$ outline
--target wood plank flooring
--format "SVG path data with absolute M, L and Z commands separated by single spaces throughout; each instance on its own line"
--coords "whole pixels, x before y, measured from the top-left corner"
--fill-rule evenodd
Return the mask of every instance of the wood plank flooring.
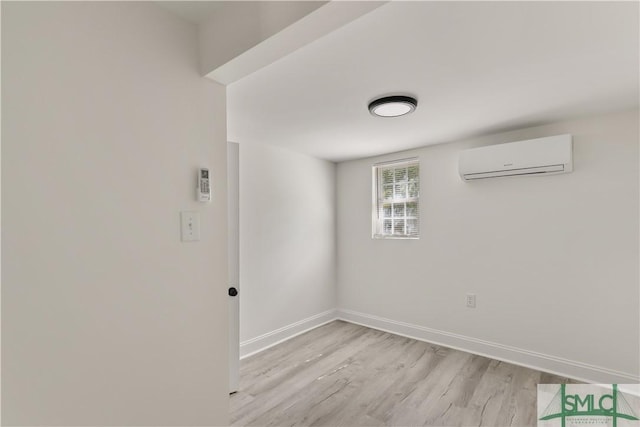
M 235 426 L 472 426 L 536 426 L 536 384 L 541 383 L 568 383 L 568 379 L 451 349 L 336 320 L 241 361 L 240 391 L 231 396 L 231 420 Z

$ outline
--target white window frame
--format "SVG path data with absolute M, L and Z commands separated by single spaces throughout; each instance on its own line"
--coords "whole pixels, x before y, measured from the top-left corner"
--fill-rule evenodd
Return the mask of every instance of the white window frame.
M 418 157 L 408 158 L 373 164 L 372 169 L 372 234 L 372 239 L 408 239 L 415 240 L 419 239 L 420 233 L 420 163 Z M 417 235 L 401 234 L 387 234 L 383 233 L 384 219 L 381 214 L 382 210 L 382 204 L 385 202 L 383 193 L 382 176 L 383 169 L 407 167 L 414 165 L 418 165 L 418 177 L 417 181 L 418 187 L 418 193 L 417 197 L 408 197 L 408 192 L 403 199 L 394 199 L 395 203 L 417 203 L 417 215 L 415 218 L 417 221 Z M 405 204 L 405 214 L 403 218 L 407 219 Z M 395 174 L 394 176 L 394 187 L 395 185 Z

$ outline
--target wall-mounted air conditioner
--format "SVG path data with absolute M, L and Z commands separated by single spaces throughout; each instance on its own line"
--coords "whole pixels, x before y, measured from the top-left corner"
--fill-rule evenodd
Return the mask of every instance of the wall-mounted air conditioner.
M 555 136 L 469 149 L 460 152 L 459 163 L 459 173 L 463 180 L 468 181 L 480 179 L 509 176 L 532 175 L 545 175 L 565 173 L 573 171 L 572 154 L 572 136 L 567 134 Z

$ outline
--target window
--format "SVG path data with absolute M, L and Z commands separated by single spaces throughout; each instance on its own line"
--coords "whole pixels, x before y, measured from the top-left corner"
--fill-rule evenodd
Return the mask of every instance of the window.
M 417 157 L 393 162 L 377 164 L 373 166 L 374 195 L 373 210 L 373 238 L 419 238 L 419 163 Z

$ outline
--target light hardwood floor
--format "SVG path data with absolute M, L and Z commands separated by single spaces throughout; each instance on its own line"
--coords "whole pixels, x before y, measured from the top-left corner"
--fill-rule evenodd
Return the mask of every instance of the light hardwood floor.
M 568 379 L 451 349 L 336 320 L 241 361 L 240 391 L 231 396 L 231 418 L 234 426 L 413 426 L 417 425 L 440 426 L 536 426 L 536 384 L 574 382 Z

